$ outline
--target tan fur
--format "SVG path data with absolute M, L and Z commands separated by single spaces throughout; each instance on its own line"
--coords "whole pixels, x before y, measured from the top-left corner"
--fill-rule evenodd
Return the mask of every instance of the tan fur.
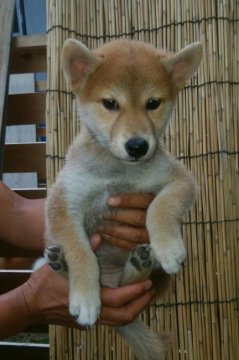
M 65 42 L 63 53 L 63 69 L 71 87 L 76 93 L 79 103 L 79 114 L 81 121 L 81 131 L 68 151 L 66 164 L 57 179 L 48 197 L 46 222 L 47 226 L 46 236 L 49 244 L 57 244 L 62 247 L 69 270 L 70 292 L 70 311 L 82 325 L 91 325 L 96 321 L 100 311 L 100 285 L 113 287 L 150 276 L 158 285 L 159 292 L 164 290 L 169 280 L 169 274 L 179 271 L 186 254 L 181 236 L 180 225 L 182 217 L 192 205 L 195 195 L 195 184 L 191 175 L 183 166 L 164 150 L 160 139 L 171 115 L 177 93 L 197 68 L 201 59 L 202 48 L 199 43 L 193 44 L 175 54 L 158 50 L 147 44 L 134 41 L 123 40 L 111 42 L 92 52 L 76 40 L 71 39 Z M 90 247 L 89 238 L 102 219 L 102 214 L 106 211 L 111 211 L 106 202 L 108 196 L 131 191 L 151 191 L 156 195 L 147 212 L 146 224 L 150 238 L 150 251 L 153 267 L 147 270 L 137 270 L 131 260 L 131 255 L 104 242 L 95 256 Z M 158 359 L 164 343 L 145 326 L 136 321 L 131 324 L 118 330 L 129 342 L 133 350 L 141 359 L 150 360 Z M 104 101 L 113 101 L 114 109 L 109 109 L 109 104 Z M 152 109 L 149 104 L 156 101 L 156 107 Z M 138 154 L 138 145 L 142 153 Z

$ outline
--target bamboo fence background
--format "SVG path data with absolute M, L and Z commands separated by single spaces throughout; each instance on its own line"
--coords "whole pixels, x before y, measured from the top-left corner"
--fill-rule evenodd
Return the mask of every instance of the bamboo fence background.
M 175 111 L 165 137 L 166 144 L 171 151 L 192 170 L 200 186 L 200 191 L 196 206 L 184 222 L 182 227 L 188 250 L 188 258 L 185 268 L 172 283 L 169 293 L 157 303 L 144 312 L 143 317 L 154 330 L 165 330 L 174 334 L 175 342 L 172 352 L 166 355 L 165 359 L 216 360 L 237 360 L 239 352 L 238 293 L 239 281 L 238 260 L 239 256 L 238 241 L 238 145 L 239 53 L 239 4 L 238 0 L 99 0 L 48 0 L 48 79 L 47 102 L 47 166 L 48 186 L 54 181 L 55 176 L 63 164 L 66 150 L 77 130 L 76 106 L 74 97 L 66 86 L 60 66 L 60 54 L 63 41 L 69 37 L 75 37 L 84 42 L 91 48 L 97 47 L 104 42 L 120 37 L 133 38 L 149 42 L 161 48 L 178 50 L 190 42 L 202 40 L 203 44 L 203 61 L 197 74 L 179 96 Z M 98 327 L 84 332 L 52 326 L 50 330 L 51 346 L 51 359 L 61 360 L 96 359 L 124 360 L 133 359 L 124 342 L 117 336 L 112 328 Z

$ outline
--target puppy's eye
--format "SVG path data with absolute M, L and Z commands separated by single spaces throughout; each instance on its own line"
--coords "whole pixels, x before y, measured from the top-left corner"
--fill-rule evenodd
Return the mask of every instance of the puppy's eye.
M 146 110 L 155 110 L 160 106 L 161 102 L 161 100 L 157 98 L 151 98 L 147 100 L 146 105 Z
M 102 103 L 105 108 L 106 109 L 110 111 L 114 111 L 119 110 L 119 105 L 117 101 L 113 99 L 104 99 L 103 98 Z

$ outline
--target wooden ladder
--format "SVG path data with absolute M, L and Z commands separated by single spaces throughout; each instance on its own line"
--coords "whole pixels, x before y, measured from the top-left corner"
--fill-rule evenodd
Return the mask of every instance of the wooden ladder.
M 37 126 L 45 123 L 45 96 L 46 84 L 38 84 L 39 89 L 34 93 L 11 95 L 8 94 L 9 81 L 9 74 L 16 74 L 46 72 L 46 35 L 41 35 L 23 36 L 13 37 L 12 34 L 15 5 L 15 0 L 0 0 L 0 44 L 1 48 L 0 55 L 0 180 L 2 173 L 18 173 L 33 172 L 37 173 L 38 183 L 38 187 L 31 189 L 13 189 L 23 196 L 30 198 L 40 198 L 45 197 L 46 193 L 45 183 L 46 182 L 45 142 L 41 141 L 23 144 L 18 143 L 10 144 L 5 144 L 5 130 L 7 125 L 22 125 L 35 124 Z M 10 343 L 1 341 L 0 344 L 0 358 L 6 360 L 14 360 L 18 358 L 25 359 L 44 360 L 49 358 L 49 346 L 41 344 L 32 344 Z M 29 271 L 20 270 L 15 270 L 7 271 L 2 269 L 0 272 L 0 294 L 4 293 L 26 281 L 29 275 Z M 33 254 L 6 245 L 0 240 L 0 257 L 31 257 Z M 48 331 L 45 327 L 43 331 Z M 29 330 L 35 332 L 36 329 Z

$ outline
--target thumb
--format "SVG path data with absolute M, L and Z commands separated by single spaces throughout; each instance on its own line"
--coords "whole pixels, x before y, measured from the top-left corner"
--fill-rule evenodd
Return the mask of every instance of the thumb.
M 100 235 L 96 233 L 97 234 L 93 234 L 90 239 L 90 243 L 93 250 L 93 251 L 97 251 L 97 250 L 99 247 L 101 243 L 101 237 Z

